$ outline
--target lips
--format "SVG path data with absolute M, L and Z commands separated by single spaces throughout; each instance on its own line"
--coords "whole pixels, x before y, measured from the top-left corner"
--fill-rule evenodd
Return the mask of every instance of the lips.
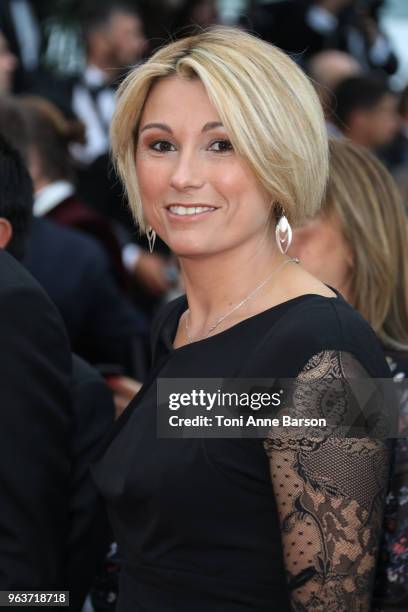
M 188 218 L 195 218 L 209 214 L 215 211 L 216 207 L 210 205 L 202 204 L 169 204 L 166 208 L 172 218 L 176 218 L 176 217 L 185 219 Z

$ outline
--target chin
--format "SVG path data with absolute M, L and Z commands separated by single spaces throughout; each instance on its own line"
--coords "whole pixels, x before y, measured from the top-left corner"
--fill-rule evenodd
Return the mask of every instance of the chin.
M 201 257 L 213 254 L 214 252 L 213 247 L 206 246 L 202 240 L 198 241 L 180 239 L 178 240 L 172 240 L 166 241 L 168 246 L 175 255 L 179 257 Z

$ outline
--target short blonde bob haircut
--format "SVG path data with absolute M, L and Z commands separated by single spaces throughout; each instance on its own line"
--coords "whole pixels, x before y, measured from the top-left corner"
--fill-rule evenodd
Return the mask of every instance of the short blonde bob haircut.
M 408 351 L 408 231 L 406 215 L 396 183 L 382 163 L 367 150 L 346 140 L 330 139 L 330 165 L 329 180 L 321 214 L 326 215 L 335 214 L 340 222 L 343 234 L 351 249 L 354 258 L 351 283 L 352 304 L 369 322 L 386 348 Z
M 235 151 L 246 163 L 270 196 L 271 219 L 276 218 L 278 206 L 284 209 L 289 221 L 295 224 L 315 214 L 320 206 L 328 174 L 328 144 L 322 109 L 314 88 L 299 67 L 281 50 L 239 29 L 217 26 L 169 44 L 158 50 L 148 61 L 132 70 L 119 88 L 116 108 L 111 127 L 111 142 L 113 158 L 126 190 L 130 206 L 141 232 L 145 232 L 146 228 L 135 168 L 136 146 L 141 115 L 150 90 L 157 80 L 175 75 L 189 79 L 200 78 L 228 133 Z

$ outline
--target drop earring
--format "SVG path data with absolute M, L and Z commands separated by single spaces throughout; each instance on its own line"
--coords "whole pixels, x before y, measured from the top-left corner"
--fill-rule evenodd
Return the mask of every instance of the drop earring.
M 286 254 L 290 246 L 292 239 L 292 230 L 287 218 L 284 213 L 284 211 L 282 208 L 282 214 L 276 226 L 275 234 L 276 238 L 277 245 L 279 249 L 282 254 Z
M 146 234 L 149 246 L 149 250 L 151 254 L 153 251 L 156 238 L 156 233 L 154 229 L 149 225 L 147 225 L 146 228 Z

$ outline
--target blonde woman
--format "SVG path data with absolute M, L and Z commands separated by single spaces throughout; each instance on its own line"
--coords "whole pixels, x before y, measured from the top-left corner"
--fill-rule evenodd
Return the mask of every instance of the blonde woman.
M 408 233 L 406 215 L 396 184 L 387 170 L 369 151 L 346 140 L 333 139 L 330 143 L 330 169 L 328 186 L 321 211 L 315 218 L 296 231 L 291 249 L 300 257 L 303 266 L 317 277 L 341 291 L 344 297 L 368 320 L 380 339 L 395 381 L 404 383 L 400 387 L 400 432 L 408 436 L 408 405 L 405 379 L 408 374 Z M 408 437 L 397 440 L 395 476 L 387 500 L 384 541 L 380 556 L 376 589 L 377 599 L 383 611 L 389 605 L 407 609 L 408 603 L 408 510 L 407 503 L 408 481 Z
M 116 537 L 125 562 L 121 577 L 118 611 L 259 612 L 299 610 L 368 610 L 388 474 L 388 452 L 384 444 L 366 439 L 345 442 L 323 430 L 314 440 L 292 434 L 250 439 L 186 435 L 178 440 L 157 435 L 157 379 L 191 379 L 191 392 L 199 388 L 198 378 L 290 378 L 314 384 L 314 398 L 301 401 L 289 395 L 289 416 L 312 415 L 316 403 L 325 408 L 324 379 L 344 381 L 348 375 L 386 376 L 387 367 L 375 335 L 361 317 L 333 290 L 310 275 L 285 254 L 290 242 L 291 226 L 318 212 L 327 177 L 328 149 L 324 120 L 314 89 L 292 60 L 279 50 L 242 31 L 226 28 L 215 28 L 165 46 L 128 76 L 120 89 L 112 129 L 113 153 L 137 223 L 153 245 L 156 232 L 179 258 L 186 294 L 168 304 L 157 316 L 152 331 L 153 364 L 139 394 L 123 414 L 94 469 L 95 479 L 107 500 Z M 346 394 L 339 403 L 347 409 Z

